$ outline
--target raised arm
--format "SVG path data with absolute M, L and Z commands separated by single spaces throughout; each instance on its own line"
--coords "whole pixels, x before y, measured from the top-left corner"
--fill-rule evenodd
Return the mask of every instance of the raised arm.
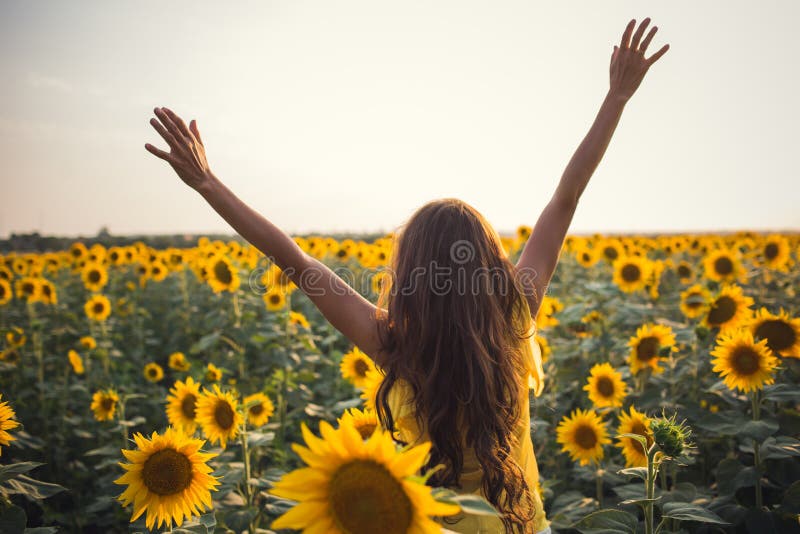
M 324 264 L 304 252 L 291 237 L 246 204 L 224 185 L 212 172 L 207 162 L 204 146 L 195 120 L 191 121 L 188 128 L 180 117 L 167 108 L 156 108 L 155 113 L 159 120 L 153 119 L 149 121 L 171 148 L 171 152 L 165 152 L 149 144 L 144 144 L 147 150 L 170 164 L 183 181 L 202 195 L 205 200 L 245 239 L 273 260 L 298 287 L 306 293 L 330 323 L 367 354 L 380 363 L 382 356 L 377 331 L 376 307 L 350 287 Z
M 619 121 L 625 105 L 639 86 L 648 69 L 668 50 L 669 45 L 665 45 L 648 59 L 643 56 L 657 30 L 654 26 L 642 41 L 642 36 L 651 19 L 645 18 L 634 35 L 636 20 L 631 20 L 623 34 L 620 45 L 614 47 L 610 67 L 610 88 L 590 129 L 570 160 L 552 197 L 540 216 L 517 264 L 518 268 L 535 276 L 522 276 L 532 315 L 536 316 L 543 295 L 555 270 L 563 242 L 577 206 L 580 197 L 604 154 Z

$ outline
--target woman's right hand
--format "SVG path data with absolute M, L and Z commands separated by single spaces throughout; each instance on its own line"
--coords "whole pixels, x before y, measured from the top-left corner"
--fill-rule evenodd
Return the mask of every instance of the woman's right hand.
M 636 23 L 635 19 L 630 21 L 623 34 L 620 45 L 615 47 L 611 58 L 610 71 L 610 93 L 626 102 L 637 89 L 651 65 L 664 55 L 669 48 L 669 44 L 665 45 L 649 58 L 643 56 L 658 28 L 654 26 L 642 41 L 642 36 L 650 21 L 649 17 L 645 18 L 631 39 L 631 35 Z
M 195 119 L 191 121 L 188 128 L 182 119 L 168 108 L 155 108 L 154 112 L 160 121 L 154 118 L 150 118 L 150 123 L 167 143 L 171 149 L 170 153 L 163 151 L 148 143 L 144 147 L 153 154 L 169 163 L 181 179 L 192 188 L 199 191 L 212 180 L 213 176 L 207 161 L 204 147 Z

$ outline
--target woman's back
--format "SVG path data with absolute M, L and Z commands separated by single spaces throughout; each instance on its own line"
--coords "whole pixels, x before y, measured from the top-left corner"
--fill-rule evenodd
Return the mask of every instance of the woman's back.
M 540 395 L 543 385 L 543 375 L 540 350 L 533 337 L 534 325 L 526 305 L 524 309 L 528 318 L 527 330 L 532 335 L 523 344 L 522 351 L 527 365 L 527 373 L 525 377 L 520 377 L 521 398 L 520 416 L 514 428 L 515 445 L 511 455 L 522 469 L 526 483 L 531 490 L 534 504 L 534 519 L 526 531 L 532 533 L 544 531 L 548 526 L 538 489 L 539 475 L 530 433 L 530 412 L 528 390 L 533 389 L 536 395 Z M 399 379 L 393 386 L 387 398 L 399 439 L 411 444 L 430 440 L 427 431 L 419 428 L 414 413 L 413 392 L 408 383 Z M 456 524 L 442 523 L 446 529 L 457 532 L 482 533 L 505 533 L 502 521 L 498 517 L 469 515 L 460 514 L 447 520 L 458 519 Z M 471 493 L 482 494 L 482 469 L 473 449 L 465 445 L 463 449 L 463 467 L 460 478 L 461 489 L 456 490 L 462 493 Z M 525 320 L 524 313 L 519 320 Z

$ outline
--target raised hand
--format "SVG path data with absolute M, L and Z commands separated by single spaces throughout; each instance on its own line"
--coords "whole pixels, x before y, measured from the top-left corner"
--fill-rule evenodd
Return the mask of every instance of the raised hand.
M 158 157 L 168 162 L 183 181 L 193 189 L 197 190 L 210 181 L 212 174 L 206 158 L 205 150 L 195 119 L 191 121 L 188 128 L 182 119 L 169 109 L 163 108 L 154 108 L 154 112 L 160 121 L 154 118 L 150 118 L 150 123 L 167 143 L 171 149 L 170 153 L 163 151 L 148 143 L 144 144 L 147 150 Z
M 651 65 L 667 52 L 669 45 L 665 45 L 650 57 L 645 59 L 645 53 L 657 30 L 655 25 L 642 41 L 642 37 L 651 19 L 646 17 L 634 34 L 636 19 L 631 20 L 624 32 L 619 46 L 615 46 L 611 59 L 610 70 L 610 90 L 613 95 L 626 101 L 630 98 L 637 89 Z

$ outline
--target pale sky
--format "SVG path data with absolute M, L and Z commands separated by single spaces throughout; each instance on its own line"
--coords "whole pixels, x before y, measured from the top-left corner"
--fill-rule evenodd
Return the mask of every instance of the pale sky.
M 626 109 L 605 158 L 581 200 L 571 231 L 660 231 L 800 228 L 797 167 L 800 81 L 798 74 L 800 1 L 482 1 L 315 1 L 189 2 L 179 1 L 82 2 L 1 0 L 0 9 L 0 236 L 31 231 L 61 235 L 92 235 L 106 224 L 112 233 L 232 232 L 224 221 L 163 162 L 143 149 L 146 142 L 167 148 L 148 122 L 154 106 L 168 106 L 186 119 L 197 118 L 213 172 L 247 202 L 290 233 L 392 230 L 430 198 L 460 197 L 477 207 L 502 232 L 533 224 L 595 116 L 607 90 L 610 55 L 629 19 L 650 16 L 659 29 L 649 52 L 669 42 L 671 50 L 654 65 Z

